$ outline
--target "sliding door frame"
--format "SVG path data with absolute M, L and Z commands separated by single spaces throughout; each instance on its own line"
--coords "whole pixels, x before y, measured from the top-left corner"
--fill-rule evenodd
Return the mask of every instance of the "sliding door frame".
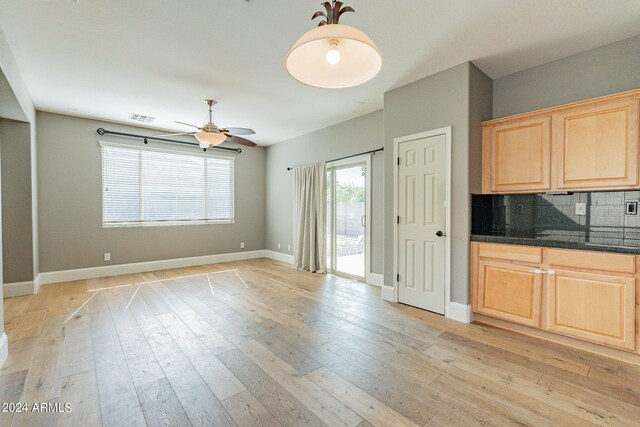
M 337 261 L 336 252 L 336 235 L 335 231 L 336 211 L 336 207 L 335 192 L 332 192 L 332 201 L 330 209 L 332 210 L 330 229 L 331 229 L 331 261 L 327 268 L 329 273 L 358 280 L 363 280 L 367 283 L 371 283 L 371 154 L 363 154 L 363 155 L 326 163 L 327 173 L 332 170 L 331 188 L 327 188 L 328 193 L 335 188 L 335 171 L 338 170 L 364 164 L 365 168 L 365 256 L 364 277 L 355 276 L 334 270 Z

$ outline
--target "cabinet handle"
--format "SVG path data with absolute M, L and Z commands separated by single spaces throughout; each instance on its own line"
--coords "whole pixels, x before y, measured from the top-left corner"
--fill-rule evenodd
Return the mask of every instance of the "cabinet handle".
M 539 269 L 533 269 L 528 271 L 531 273 L 540 274 L 542 274 L 545 272 L 543 270 Z
M 550 275 L 555 275 L 556 273 L 556 271 L 552 269 L 549 270 L 548 269 L 546 273 Z

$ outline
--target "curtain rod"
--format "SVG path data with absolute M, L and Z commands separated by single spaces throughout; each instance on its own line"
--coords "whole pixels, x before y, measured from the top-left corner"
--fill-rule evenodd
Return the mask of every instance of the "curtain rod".
M 325 161 L 325 163 L 329 163 L 354 157 L 361 156 L 359 155 L 371 154 L 375 155 L 375 153 L 382 151 L 384 151 L 384 147 L 377 149 L 359 153 L 339 158 Z M 294 169 L 294 167 L 288 167 L 286 171 L 290 171 Z
M 152 140 L 171 143 L 194 146 L 199 148 L 199 144 L 182 141 L 163 138 L 126 133 L 107 130 L 103 128 L 98 128 L 96 132 L 100 135 L 108 134 L 134 138 L 138 138 L 143 140 L 146 145 L 148 140 Z M 238 153 L 242 153 L 242 149 L 238 147 L 238 148 L 223 147 L 217 146 L 213 146 L 202 150 L 206 152 L 208 148 L 209 149 L 214 149 L 228 151 L 233 151 Z

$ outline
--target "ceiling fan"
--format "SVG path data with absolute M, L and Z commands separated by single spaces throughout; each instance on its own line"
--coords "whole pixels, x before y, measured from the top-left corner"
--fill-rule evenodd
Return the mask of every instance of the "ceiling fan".
M 221 144 L 226 141 L 232 142 L 251 147 L 257 146 L 256 142 L 243 138 L 237 135 L 250 135 L 256 133 L 252 129 L 233 127 L 222 128 L 217 126 L 213 121 L 212 107 L 218 102 L 212 99 L 206 99 L 205 102 L 209 107 L 209 121 L 202 126 L 198 126 L 178 121 L 176 123 L 192 127 L 199 131 L 178 133 L 174 134 L 156 135 L 159 137 L 182 135 L 193 135 L 198 141 L 201 148 L 205 149 L 211 146 L 216 146 Z

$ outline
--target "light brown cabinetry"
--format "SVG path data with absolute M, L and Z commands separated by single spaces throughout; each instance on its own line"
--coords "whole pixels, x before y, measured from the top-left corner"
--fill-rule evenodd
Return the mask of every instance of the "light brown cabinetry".
M 479 265 L 478 290 L 478 297 L 477 312 L 497 317 L 514 322 L 535 327 L 540 327 L 542 278 L 541 274 L 537 274 L 535 268 L 511 263 L 506 263 L 489 260 L 480 260 Z
M 490 173 L 491 191 L 496 192 L 539 191 L 550 190 L 550 168 L 551 132 L 550 119 L 546 117 L 529 120 L 519 120 L 492 127 L 490 138 Z
M 638 99 L 625 101 L 604 102 L 591 106 L 576 107 L 553 115 L 553 138 L 555 153 L 557 178 L 556 189 L 561 189 L 611 188 L 634 187 L 638 185 Z
M 606 345 L 634 350 L 635 316 L 635 279 L 623 276 L 586 273 L 566 270 L 555 270 L 555 274 L 548 276 L 547 289 L 548 312 L 546 329 L 552 331 Z
M 638 173 L 640 136 L 638 131 L 640 90 L 624 93 L 501 119 L 483 122 L 483 193 L 513 193 L 579 190 L 625 189 L 640 187 Z
M 636 347 L 636 296 L 638 256 L 632 255 L 523 246 L 516 245 L 472 242 L 471 255 L 471 280 L 472 308 L 475 313 L 615 348 L 640 352 L 640 348 Z

